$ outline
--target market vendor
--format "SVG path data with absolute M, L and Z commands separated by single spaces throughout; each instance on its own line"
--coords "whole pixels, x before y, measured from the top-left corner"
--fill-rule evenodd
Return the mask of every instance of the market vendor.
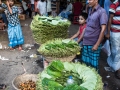
M 69 0 L 68 3 L 66 10 L 64 7 L 64 10 L 58 15 L 61 16 L 63 18 L 69 19 L 68 18 L 68 17 L 71 13 L 72 14 L 73 5 L 72 4 Z
M 88 20 L 87 18 L 87 23 L 84 36 L 83 37 L 83 41 L 82 56 L 82 61 L 88 65 L 89 66 L 91 66 L 97 69 L 98 71 L 98 64 L 102 45 L 101 44 L 102 41 L 104 36 L 104 32 L 105 32 L 108 19 L 106 11 L 98 4 L 98 0 L 88 0 L 88 4 L 90 8 L 91 7 L 91 9 L 89 11 Z

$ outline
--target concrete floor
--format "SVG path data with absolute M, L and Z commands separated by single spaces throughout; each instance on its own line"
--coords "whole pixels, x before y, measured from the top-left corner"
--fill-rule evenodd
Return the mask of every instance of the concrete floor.
M 0 83 L 4 83 L 8 86 L 8 90 L 14 90 L 14 88 L 12 86 L 12 80 L 18 75 L 20 75 L 24 73 L 21 62 L 22 62 L 28 73 L 32 73 L 37 74 L 43 70 L 43 66 L 42 61 L 39 60 L 39 58 L 29 58 L 30 55 L 38 53 L 37 52 L 37 45 L 31 49 L 30 50 L 26 49 L 25 45 L 24 46 L 25 51 L 17 51 L 19 50 L 11 51 L 6 49 L 4 50 L 0 50 L 0 54 L 1 56 L 9 59 L 10 60 L 0 60 Z M 108 66 L 106 61 L 107 57 L 107 56 L 102 50 L 101 54 L 99 70 L 100 68 L 100 74 L 104 80 L 102 81 L 106 83 L 106 88 L 105 86 L 104 90 L 120 90 L 120 80 L 115 78 L 114 73 L 112 72 L 105 71 L 104 67 Z M 27 19 L 23 21 L 21 21 L 21 25 L 23 30 L 23 34 L 25 39 L 25 44 L 30 44 L 35 44 L 35 42 L 32 36 L 32 33 L 29 26 L 32 19 Z M 0 43 L 2 44 L 3 48 L 7 47 L 8 43 L 7 32 L 5 31 L 0 31 Z M 71 25 L 69 29 L 69 37 L 73 35 L 78 30 L 79 26 L 77 25 Z M 109 78 L 105 77 L 109 75 L 110 76 Z

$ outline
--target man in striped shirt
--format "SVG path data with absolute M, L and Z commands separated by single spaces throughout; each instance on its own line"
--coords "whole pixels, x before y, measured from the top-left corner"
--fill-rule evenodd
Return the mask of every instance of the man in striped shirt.
M 109 8 L 110 15 L 108 23 L 108 34 L 106 36 L 108 39 L 110 36 L 111 50 L 111 54 L 108 58 L 107 61 L 110 67 L 111 67 L 116 71 L 115 75 L 118 76 L 116 77 L 120 79 L 120 0 L 116 0 L 112 3 L 114 4 L 111 4 L 110 9 Z

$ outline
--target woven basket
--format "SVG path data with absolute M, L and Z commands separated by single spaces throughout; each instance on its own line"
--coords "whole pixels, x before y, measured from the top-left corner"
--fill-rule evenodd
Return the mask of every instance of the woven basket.
M 12 86 L 17 90 L 21 90 L 18 88 L 20 84 L 25 82 L 31 80 L 35 82 L 38 80 L 38 75 L 34 74 L 22 74 L 24 75 L 20 75 L 14 78 L 12 82 Z
M 49 57 L 45 57 L 46 61 L 51 62 L 54 60 L 61 60 L 63 62 L 71 62 L 76 56 L 77 55 L 72 55 L 72 56 L 60 58 Z

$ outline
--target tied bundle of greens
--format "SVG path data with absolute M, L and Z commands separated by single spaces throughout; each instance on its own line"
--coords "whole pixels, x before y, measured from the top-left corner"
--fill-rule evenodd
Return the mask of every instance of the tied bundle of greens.
M 59 38 L 56 39 L 47 41 L 46 43 L 42 44 L 38 50 L 41 54 L 45 56 L 58 58 L 71 56 L 74 55 L 76 55 L 79 51 L 80 53 L 80 48 L 78 44 L 78 43 L 73 40 L 68 39 L 62 40 L 64 39 L 57 39 Z
M 55 18 L 43 16 L 35 15 L 33 19 L 30 26 L 32 30 L 35 41 L 40 44 L 44 43 L 49 40 L 56 38 L 67 38 L 68 36 L 68 27 L 70 26 L 70 22 L 66 20 L 61 20 L 60 17 L 55 17 Z
M 59 60 L 54 60 L 56 61 L 52 61 L 48 67 L 39 75 L 39 80 L 37 81 L 37 85 L 36 90 L 103 90 L 103 85 L 100 75 L 95 71 L 96 70 L 83 64 L 77 63 L 62 62 Z M 72 84 L 67 84 L 67 80 L 69 76 L 72 76 L 74 81 L 74 83 Z

